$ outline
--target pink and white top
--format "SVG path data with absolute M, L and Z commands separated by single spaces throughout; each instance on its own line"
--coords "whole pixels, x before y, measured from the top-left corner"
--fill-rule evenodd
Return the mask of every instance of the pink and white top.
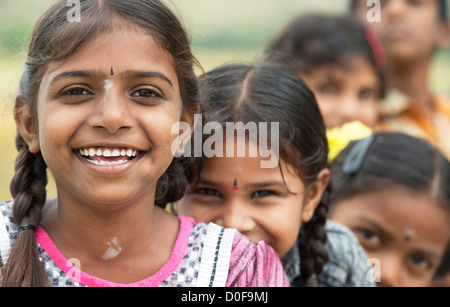
M 197 223 L 192 218 L 184 216 L 180 218 L 180 229 L 171 256 L 158 272 L 143 280 L 128 284 L 120 284 L 101 279 L 82 271 L 82 264 L 77 263 L 76 259 L 67 259 L 53 242 L 49 235 L 39 226 L 36 231 L 37 249 L 41 261 L 49 277 L 51 285 L 57 287 L 155 287 L 159 286 L 178 287 L 205 287 L 209 286 L 230 287 L 274 287 L 289 286 L 282 264 L 274 250 L 262 241 L 257 244 L 252 243 L 249 239 L 234 230 L 222 228 L 214 224 Z M 13 202 L 1 202 L 0 207 L 0 267 L 6 261 L 8 254 L 8 246 L 14 242 L 18 234 L 18 227 L 13 223 L 12 212 Z

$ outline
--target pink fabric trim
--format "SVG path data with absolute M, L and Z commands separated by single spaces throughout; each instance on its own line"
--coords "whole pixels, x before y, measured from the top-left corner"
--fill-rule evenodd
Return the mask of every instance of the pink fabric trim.
M 39 244 L 48 254 L 57 265 L 64 273 L 75 281 L 89 287 L 154 287 L 158 286 L 172 274 L 180 265 L 187 251 L 189 239 L 194 225 L 194 221 L 191 217 L 182 216 L 180 219 L 180 228 L 172 253 L 169 259 L 160 270 L 150 277 L 141 281 L 129 284 L 125 284 L 115 283 L 92 276 L 80 270 L 70 263 L 59 250 L 45 231 L 39 226 L 36 231 L 36 239 Z
M 289 283 L 281 262 L 273 248 L 262 241 L 256 244 L 252 243 L 248 238 L 238 233 L 235 237 L 233 243 L 233 251 L 231 255 L 229 273 L 226 287 L 289 287 Z

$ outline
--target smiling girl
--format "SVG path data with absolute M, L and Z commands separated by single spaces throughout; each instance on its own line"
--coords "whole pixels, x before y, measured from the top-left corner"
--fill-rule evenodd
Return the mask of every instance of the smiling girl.
M 195 63 L 186 34 L 180 23 L 167 7 L 157 0 L 121 1 L 110 0 L 100 1 L 81 1 L 81 23 L 71 23 L 66 20 L 66 1 L 58 1 L 42 16 L 34 30 L 14 112 L 18 129 L 16 173 L 11 183 L 12 201 L 1 204 L 0 242 L 2 265 L 1 286 L 158 286 L 235 285 L 272 286 L 285 284 L 285 276 L 279 260 L 272 249 L 263 244 L 255 245 L 248 239 L 230 230 L 198 223 L 187 217 L 177 218 L 163 209 L 166 204 L 182 197 L 186 185 L 180 161 L 171 154 L 171 145 L 177 136 L 171 133 L 172 126 L 181 121 L 193 125 L 193 114 L 199 110 L 197 83 L 193 68 Z M 54 176 L 58 197 L 46 200 L 47 167 Z M 220 250 L 221 262 L 207 262 Z M 236 259 L 229 270 L 229 258 Z
M 367 278 L 366 255 L 351 232 L 342 226 L 327 220 L 328 201 L 331 190 L 329 183 L 330 172 L 327 167 L 328 147 L 323 119 L 313 94 L 300 78 L 284 66 L 274 62 L 264 62 L 253 66 L 241 64 L 227 65 L 216 68 L 204 75 L 201 80 L 203 94 L 210 108 L 204 108 L 205 121 L 215 121 L 221 128 L 237 122 L 245 124 L 279 123 L 279 130 L 263 131 L 258 129 L 259 138 L 251 138 L 251 130 L 243 137 L 227 134 L 226 140 L 217 140 L 216 146 L 220 148 L 223 141 L 223 150 L 227 155 L 199 158 L 188 169 L 189 185 L 185 197 L 176 205 L 178 213 L 192 216 L 203 222 L 213 222 L 225 227 L 234 228 L 255 242 L 263 240 L 273 247 L 282 260 L 292 286 L 369 286 L 374 285 Z M 257 148 L 272 142 L 273 138 L 278 138 L 277 164 L 270 168 L 261 167 L 269 158 L 261 154 L 251 155 L 259 152 Z M 234 148 L 245 148 L 245 155 L 229 155 L 230 138 L 236 142 Z M 271 147 L 275 153 L 277 148 Z

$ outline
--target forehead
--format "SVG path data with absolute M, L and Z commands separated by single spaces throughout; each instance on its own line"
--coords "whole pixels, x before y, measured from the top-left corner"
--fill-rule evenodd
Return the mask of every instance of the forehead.
M 400 240 L 406 235 L 407 236 L 413 233 L 419 240 L 441 242 L 447 242 L 450 238 L 450 209 L 442 204 L 425 195 L 417 193 L 401 188 L 389 189 L 362 194 L 340 202 L 337 209 L 345 210 L 348 218 L 353 219 L 363 218 L 374 221 Z M 339 208 L 342 204 L 346 207 Z
M 202 162 L 202 170 L 201 177 L 204 179 L 210 179 L 219 182 L 230 182 L 239 177 L 241 183 L 249 183 L 270 179 L 283 181 L 283 177 L 287 181 L 301 181 L 301 180 L 294 167 L 288 164 L 282 159 L 275 168 L 265 168 L 261 167 L 261 161 L 266 161 L 270 158 L 261 157 L 258 146 L 254 143 L 249 141 L 244 138 L 236 138 L 234 144 L 234 155 L 227 155 L 226 148 L 227 142 L 224 140 L 223 157 L 214 156 L 210 158 L 203 157 Z M 245 157 L 239 157 L 237 153 L 240 148 L 245 149 Z M 252 149 L 256 156 L 251 154 Z
M 105 69 L 106 75 L 109 75 L 112 66 L 114 71 L 125 70 L 138 70 L 159 69 L 175 75 L 174 62 L 172 56 L 164 49 L 154 37 L 137 26 L 133 27 L 129 27 L 115 27 L 109 30 L 105 30 L 93 38 L 63 61 L 53 62 L 49 65 L 46 75 L 59 71 L 68 69 L 81 70 L 92 70 Z
M 304 77 L 312 79 L 313 78 L 322 81 L 335 81 L 339 83 L 346 83 L 369 82 L 376 84 L 379 82 L 378 75 L 374 66 L 364 57 L 360 56 L 356 56 L 344 62 L 328 65 L 322 65 L 312 69 L 309 73 L 299 74 Z
M 438 14 L 441 19 L 446 19 L 447 14 L 446 9 L 447 11 L 447 2 L 444 0 L 421 0 L 424 4 L 431 5 L 435 7 Z M 369 5 L 368 6 L 367 1 L 356 0 L 352 0 L 352 2 L 351 6 L 352 10 L 369 10 L 374 7 L 372 6 L 374 5 Z M 411 6 L 413 6 L 409 0 L 380 0 L 380 4 L 383 6 L 389 3 L 389 2 L 400 1 L 410 5 Z

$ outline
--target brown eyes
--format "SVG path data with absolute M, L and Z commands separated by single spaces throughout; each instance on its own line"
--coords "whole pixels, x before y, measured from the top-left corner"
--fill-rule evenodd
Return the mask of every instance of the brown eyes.
M 133 92 L 132 92 L 130 96 L 134 98 L 153 99 L 163 99 L 164 97 L 160 93 L 155 90 L 151 89 L 140 89 Z M 61 97 L 68 97 L 73 98 L 85 96 L 90 96 L 95 95 L 90 91 L 80 87 L 76 87 L 66 90 L 65 90 L 58 96 Z
M 136 91 L 131 94 L 132 97 L 149 98 L 163 98 L 162 95 L 153 90 L 149 89 L 141 89 Z
M 82 88 L 73 88 L 63 92 L 61 95 L 62 96 L 78 96 L 89 95 L 93 95 L 90 92 Z

